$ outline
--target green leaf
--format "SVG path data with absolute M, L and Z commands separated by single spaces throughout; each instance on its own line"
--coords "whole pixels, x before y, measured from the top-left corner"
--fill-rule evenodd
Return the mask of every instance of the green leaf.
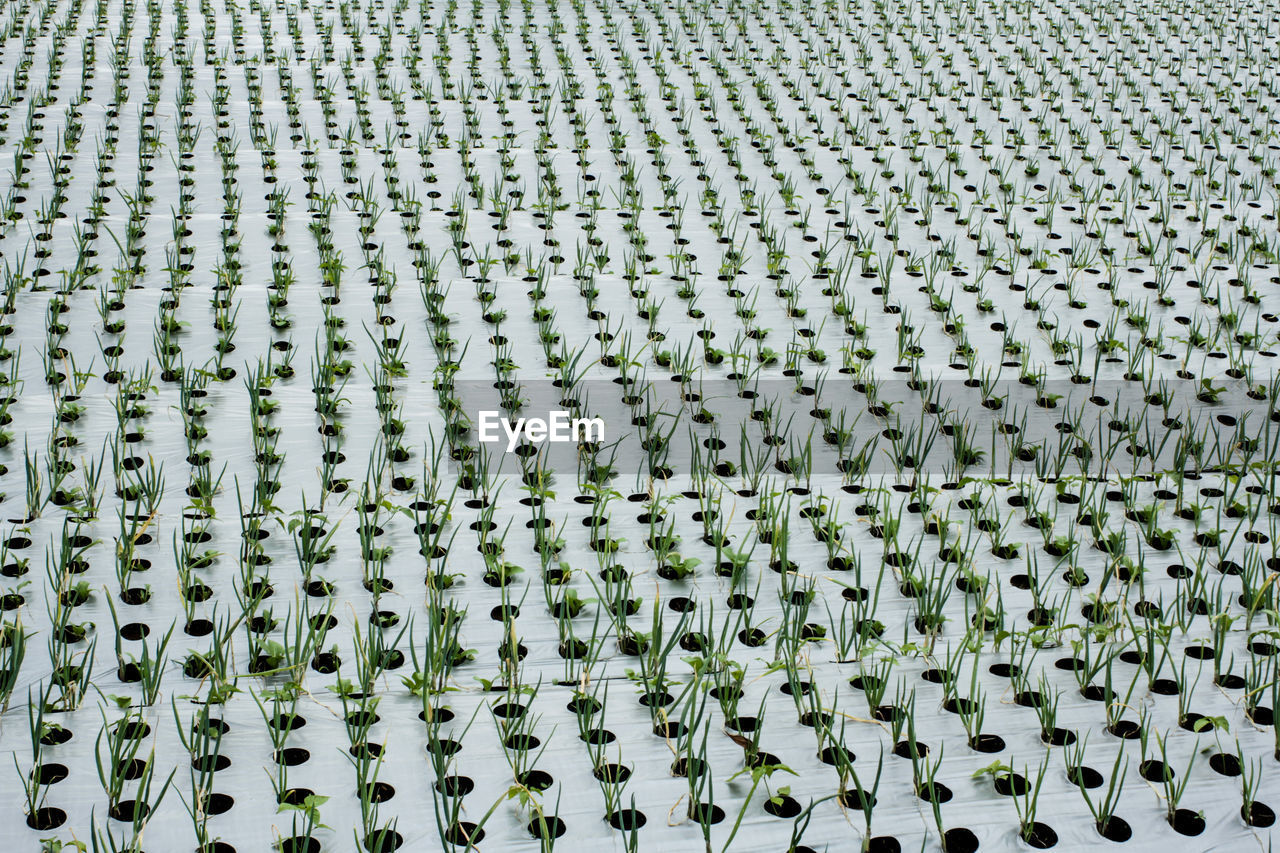
M 993 779 L 1000 775 L 1012 772 L 1012 768 L 1000 760 L 997 760 L 986 766 L 974 771 L 971 778 L 979 778 L 985 775 L 990 775 Z

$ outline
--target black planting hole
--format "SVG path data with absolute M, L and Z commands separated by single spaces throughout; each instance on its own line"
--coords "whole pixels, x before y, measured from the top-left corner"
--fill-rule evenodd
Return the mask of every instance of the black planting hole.
M 1006 743 L 1000 736 L 991 734 L 981 734 L 974 737 L 969 740 L 969 746 L 977 752 L 989 754 L 1003 751 L 1006 747 Z
M 301 836 L 293 837 L 282 839 L 280 843 L 280 853 L 320 853 L 321 845 L 317 839 L 311 837 Z
M 1222 776 L 1233 777 L 1240 776 L 1242 772 L 1241 763 L 1236 755 L 1225 753 L 1217 753 L 1210 757 L 1209 763 L 1212 769 Z
M 1096 825 L 1098 832 L 1105 838 L 1113 842 L 1122 843 L 1129 840 L 1132 836 L 1132 830 L 1129 824 L 1122 818 L 1113 815 L 1104 823 L 1100 821 Z
M 1015 773 L 1008 773 L 997 778 L 994 783 L 994 787 L 997 793 L 1008 796 L 1015 795 L 1023 795 L 1029 788 L 1026 778 L 1019 774 Z
M 471 846 L 483 840 L 486 832 L 473 822 L 459 821 L 453 823 L 445 833 L 445 838 L 450 844 L 462 846 Z
M 1206 825 L 1206 820 L 1197 812 L 1190 809 L 1177 809 L 1169 822 L 1172 827 L 1180 834 L 1186 836 L 1197 836 L 1204 832 Z
M 474 789 L 475 783 L 470 777 L 458 775 L 451 775 L 439 779 L 435 784 L 436 790 L 445 795 L 456 798 L 465 796 Z
M 1035 849 L 1048 849 L 1054 847 L 1058 842 L 1058 837 L 1055 831 L 1045 823 L 1035 822 L 1023 830 L 1021 834 L 1022 839 L 1030 846 Z
M 289 767 L 296 766 L 306 763 L 310 757 L 309 751 L 303 748 L 297 747 L 291 747 L 276 751 L 275 760 L 279 763 Z
M 1078 786 L 1082 786 L 1087 789 L 1098 789 L 1104 784 L 1104 780 L 1100 772 L 1088 766 L 1080 765 L 1068 769 L 1067 774 L 1068 780 Z
M 364 837 L 364 848 L 371 853 L 389 853 L 400 848 L 403 844 L 403 838 L 401 834 L 389 828 L 382 828 L 369 833 Z M 483 836 L 483 829 L 477 834 Z M 473 839 L 478 841 L 479 837 Z
M 217 815 L 222 814 L 230 810 L 233 806 L 235 801 L 232 796 L 222 793 L 210 793 L 205 798 L 204 807 L 207 812 L 212 815 Z
M 944 834 L 944 842 L 943 847 L 946 853 L 974 853 L 979 847 L 979 841 L 976 835 L 969 829 L 962 827 L 957 827 L 947 830 Z
M 540 770 L 529 770 L 523 772 L 517 777 L 517 781 L 525 787 L 535 791 L 544 791 L 550 788 L 554 781 L 553 777 L 547 772 Z
M 539 840 L 562 837 L 567 831 L 567 826 L 564 820 L 558 817 L 550 817 L 542 816 L 531 821 L 527 827 L 533 837 Z
M 1273 826 L 1276 818 L 1275 813 L 1268 805 L 1254 800 L 1248 808 L 1241 806 L 1241 816 L 1245 823 L 1254 827 L 1263 828 Z
M 609 783 L 619 784 L 628 780 L 632 776 L 632 771 L 627 765 L 615 764 L 611 763 L 599 765 L 593 769 L 593 774 L 597 780 Z
M 697 823 L 705 825 L 711 825 L 721 823 L 725 818 L 725 813 L 720 807 L 710 803 L 699 803 L 689 808 L 689 818 Z
M 796 799 L 787 795 L 776 795 L 765 801 L 764 810 L 770 815 L 781 818 L 795 818 L 802 810 L 800 804 Z
M 647 821 L 646 816 L 641 811 L 631 808 L 616 811 L 608 815 L 607 820 L 611 827 L 617 830 L 630 831 L 643 827 Z
M 953 794 L 949 787 L 939 782 L 933 782 L 931 783 L 925 783 L 917 787 L 917 796 L 924 801 L 932 803 L 946 803 L 952 799 Z

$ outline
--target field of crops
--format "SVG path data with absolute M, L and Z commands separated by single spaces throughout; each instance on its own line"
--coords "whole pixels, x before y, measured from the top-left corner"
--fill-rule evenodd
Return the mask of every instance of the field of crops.
M 0 848 L 21 852 L 676 851 L 1270 850 L 1280 794 L 1280 498 L 1278 494 L 1280 302 L 1280 8 L 1275 0 L 1113 3 L 1043 0 L 323 0 L 6 0 L 0 11 L 0 267 Z M 563 442 L 487 437 L 486 417 L 547 418 L 557 413 L 603 426 Z

